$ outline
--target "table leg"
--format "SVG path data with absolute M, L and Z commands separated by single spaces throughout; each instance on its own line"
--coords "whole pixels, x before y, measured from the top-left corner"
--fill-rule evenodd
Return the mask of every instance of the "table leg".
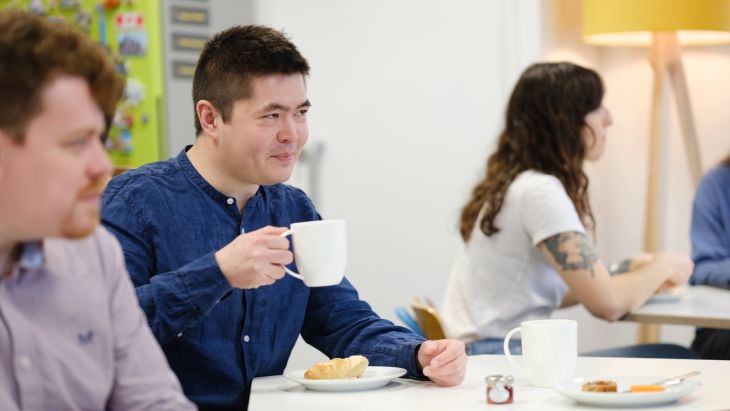
M 639 343 L 643 344 L 656 343 L 660 340 L 660 327 L 658 324 L 640 323 L 639 326 L 639 331 L 638 335 Z

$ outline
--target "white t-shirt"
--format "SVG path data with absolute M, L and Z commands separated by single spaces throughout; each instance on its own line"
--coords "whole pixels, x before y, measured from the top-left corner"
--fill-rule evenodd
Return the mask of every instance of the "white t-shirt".
M 519 174 L 509 187 L 502 207 L 495 220 L 495 224 L 501 231 L 488 237 L 481 230 L 479 223 L 475 224 L 470 240 L 460 247 L 453 265 L 442 311 L 442 315 L 447 336 L 469 342 L 485 338 L 503 338 L 509 330 L 518 326 L 522 321 L 549 318 L 555 308 L 559 306 L 568 288 L 562 278 L 552 267 L 537 246 L 542 241 L 559 233 L 571 231 L 585 233 L 585 229 L 561 182 L 553 176 L 528 170 Z

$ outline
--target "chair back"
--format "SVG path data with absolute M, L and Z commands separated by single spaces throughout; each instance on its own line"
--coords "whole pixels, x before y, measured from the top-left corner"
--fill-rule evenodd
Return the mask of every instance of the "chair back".
M 423 331 L 420 328 L 416 320 L 407 310 L 407 309 L 401 306 L 395 307 L 395 312 L 397 317 L 404 325 L 415 333 L 423 337 L 424 337 Z
M 130 170 L 130 167 L 124 166 L 114 166 L 112 174 L 112 177 L 116 176 L 123 173 L 124 172 Z
M 422 303 L 418 297 L 414 297 L 411 301 L 411 306 L 416 316 L 417 321 L 420 328 L 423 332 L 425 337 L 430 340 L 446 339 L 443 329 L 442 323 L 439 315 L 433 306 Z

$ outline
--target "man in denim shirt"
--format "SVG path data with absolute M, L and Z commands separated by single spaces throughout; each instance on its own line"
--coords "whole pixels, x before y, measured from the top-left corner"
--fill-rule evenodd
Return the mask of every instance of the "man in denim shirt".
M 288 179 L 308 135 L 306 115 L 310 105 L 304 88 L 309 65 L 291 42 L 279 32 L 262 26 L 234 27 L 214 36 L 202 51 L 193 80 L 197 141 L 174 158 L 142 167 L 115 177 L 104 192 L 102 222 L 119 238 L 143 310 L 186 394 L 203 409 L 244 409 L 253 377 L 282 374 L 298 335 L 332 358 L 364 354 L 372 364 L 404 367 L 411 378 L 427 377 L 439 385 L 452 386 L 463 381 L 466 359 L 463 343 L 455 340 L 427 341 L 377 316 L 346 279 L 335 287 L 307 288 L 300 280 L 285 275 L 281 265 L 293 263 L 288 240 L 280 236 L 291 223 L 321 219 L 310 200 L 301 190 L 280 183 Z

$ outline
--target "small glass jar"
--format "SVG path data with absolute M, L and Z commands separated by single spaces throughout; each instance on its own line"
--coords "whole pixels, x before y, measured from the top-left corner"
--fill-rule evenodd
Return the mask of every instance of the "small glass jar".
M 513 385 L 513 377 L 510 375 L 491 375 L 484 378 L 487 384 L 486 393 L 488 404 L 508 404 L 513 403 L 514 396 Z

